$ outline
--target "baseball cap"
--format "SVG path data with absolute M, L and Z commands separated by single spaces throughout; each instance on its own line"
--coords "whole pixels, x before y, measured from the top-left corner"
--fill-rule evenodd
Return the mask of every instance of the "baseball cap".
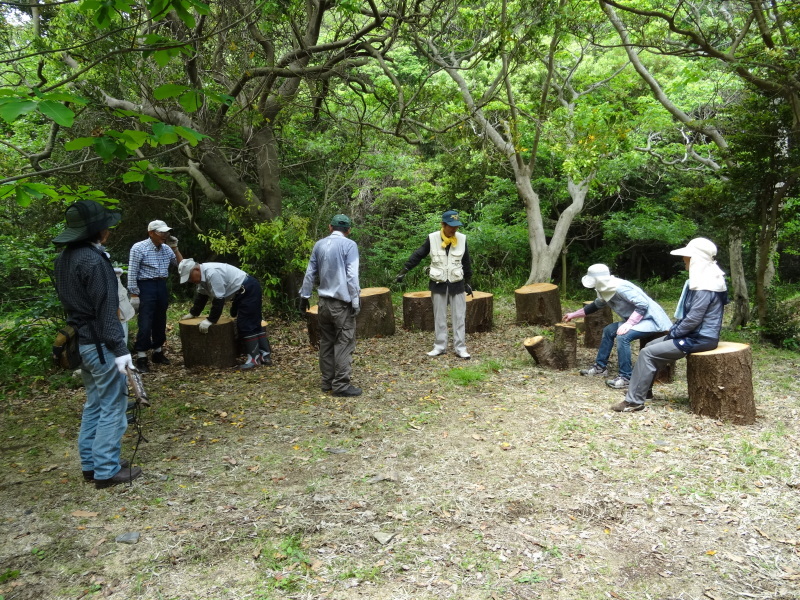
M 180 277 L 180 283 L 183 284 L 187 282 L 190 276 L 191 271 L 195 267 L 197 263 L 191 258 L 186 258 L 181 261 L 178 266 L 178 270 Z
M 442 215 L 441 221 L 446 224 L 450 226 L 457 227 L 463 226 L 463 224 L 458 218 L 458 211 L 452 210 L 447 210 Z
M 332 219 L 330 224 L 334 227 L 338 227 L 351 228 L 351 221 L 349 217 L 343 214 L 336 214 Z
M 168 232 L 172 230 L 163 220 L 154 220 L 149 223 L 148 227 L 148 231 L 155 231 L 161 233 Z

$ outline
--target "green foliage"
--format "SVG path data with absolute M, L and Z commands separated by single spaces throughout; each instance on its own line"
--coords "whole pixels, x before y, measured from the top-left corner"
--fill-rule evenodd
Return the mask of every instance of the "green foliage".
M 800 297 L 786 297 L 777 287 L 772 287 L 767 291 L 766 312 L 763 323 L 760 328 L 762 337 L 777 347 L 795 351 L 800 350 L 800 319 L 798 319 L 798 309 L 800 305 Z
M 679 245 L 694 236 L 696 232 L 696 227 L 695 223 L 672 210 L 667 205 L 657 204 L 646 198 L 640 198 L 630 210 L 613 213 L 603 222 L 604 238 L 608 241 L 621 245 L 626 244 L 641 244 L 660 243 L 668 245 Z

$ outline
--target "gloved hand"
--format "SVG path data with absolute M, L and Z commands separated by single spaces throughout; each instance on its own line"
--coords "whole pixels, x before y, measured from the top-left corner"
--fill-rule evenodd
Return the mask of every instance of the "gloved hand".
M 398 274 L 395 279 L 395 283 L 402 283 L 406 274 L 409 271 L 405 268 L 403 268 Z
M 465 291 L 466 295 L 472 296 L 474 298 L 473 290 L 470 284 L 469 283 L 465 283 Z
M 121 374 L 126 375 L 126 368 L 136 369 L 133 363 L 131 354 L 126 354 L 126 355 L 115 357 L 115 364 L 117 368 Z
M 310 303 L 309 298 L 307 298 L 300 296 L 299 298 L 298 307 L 300 312 L 302 313 L 306 313 L 310 307 Z
M 360 302 L 356 303 L 354 303 L 356 302 L 352 303 L 352 306 L 355 317 L 356 316 L 359 314 L 361 309 Z
M 238 303 L 236 302 L 232 302 L 229 311 L 231 318 L 236 318 L 238 314 Z
M 617 335 L 623 335 L 629 332 L 633 326 L 639 323 L 642 319 L 644 315 L 637 312 L 633 312 L 630 316 L 627 321 L 619 326 L 617 330 Z
M 177 248 L 179 242 L 178 238 L 172 235 L 169 235 L 166 241 L 167 245 L 171 248 Z
M 130 302 L 136 313 L 140 312 L 139 311 L 140 305 L 140 298 L 137 296 L 131 296 L 130 298 Z
M 562 322 L 567 323 L 577 318 L 581 318 L 585 317 L 585 310 L 582 308 L 577 311 L 570 313 L 565 314 L 562 319 Z
M 197 318 L 197 316 L 190 313 L 186 313 L 181 319 L 182 320 L 192 319 Z
M 211 321 L 206 318 L 198 325 L 200 332 L 204 334 L 207 334 L 209 329 L 213 324 Z
M 118 267 L 115 267 L 114 270 L 115 274 L 119 279 L 123 273 L 124 272 L 122 268 Z

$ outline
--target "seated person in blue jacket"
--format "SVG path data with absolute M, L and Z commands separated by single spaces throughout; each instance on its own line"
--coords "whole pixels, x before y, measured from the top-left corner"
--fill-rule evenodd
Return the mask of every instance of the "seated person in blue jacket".
M 566 323 L 593 313 L 607 305 L 625 321 L 612 323 L 605 327 L 594 365 L 580 371 L 581 375 L 594 376 L 606 376 L 608 373 L 607 364 L 616 339 L 617 342 L 618 366 L 618 376 L 607 380 L 607 385 L 615 389 L 624 389 L 628 387 L 632 372 L 631 342 L 655 332 L 667 331 L 671 325 L 671 321 L 663 309 L 640 288 L 629 281 L 612 276 L 607 266 L 603 264 L 595 264 L 590 267 L 582 280 L 583 287 L 596 289 L 597 297 L 593 303 L 577 311 L 564 315 L 562 321 Z
M 640 353 L 624 400 L 610 407 L 617 412 L 634 412 L 643 410 L 646 396 L 652 385 L 656 373 L 660 367 L 672 361 L 686 357 L 689 353 L 713 350 L 718 345 L 725 307 L 728 302 L 725 275 L 714 260 L 718 248 L 709 240 L 704 238 L 694 238 L 683 248 L 673 250 L 671 254 L 683 257 L 685 267 L 689 272 L 689 279 L 684 286 L 675 315 L 677 320 L 665 336 L 648 344 Z
M 178 267 L 181 285 L 190 282 L 198 285 L 194 303 L 189 313 L 183 319 L 196 318 L 201 314 L 209 298 L 212 298 L 212 306 L 208 316 L 199 325 L 200 332 L 205 333 L 220 318 L 225 301 L 232 300 L 230 315 L 235 318 L 238 335 L 242 341 L 248 354 L 246 362 L 239 367 L 243 370 L 251 369 L 259 365 L 272 365 L 271 346 L 262 325 L 262 290 L 259 281 L 245 272 L 231 265 L 213 262 L 197 263 L 190 258 L 181 261 Z

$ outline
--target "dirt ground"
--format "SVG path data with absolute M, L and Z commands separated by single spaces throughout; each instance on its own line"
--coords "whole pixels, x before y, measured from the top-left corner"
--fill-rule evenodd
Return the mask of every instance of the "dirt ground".
M 601 380 L 536 368 L 521 344 L 535 329 L 513 325 L 513 306 L 499 304 L 492 333 L 467 336 L 473 360 L 426 356 L 433 334 L 402 331 L 390 338 L 358 341 L 353 381 L 364 388 L 364 396 L 345 400 L 320 391 L 316 359 L 300 323 L 271 323 L 275 366 L 250 372 L 183 369 L 175 331 L 169 337 L 173 364 L 144 377 L 153 406 L 140 414 L 143 437 L 134 460 L 145 472 L 133 485 L 99 490 L 82 482 L 76 447 L 83 389 L 7 400 L 2 408 L 0 491 L 0 600 L 105 598 L 126 599 L 513 599 L 800 599 L 800 355 L 755 347 L 753 372 L 759 418 L 754 426 L 736 426 L 693 415 L 688 406 L 683 360 L 674 383 L 656 387 L 655 398 L 642 413 L 616 414 L 608 409 L 623 393 L 606 388 Z M 130 459 L 137 439 L 136 427 L 129 427 L 122 453 Z M 580 347 L 579 362 L 591 365 L 595 351 Z M 139 533 L 137 544 L 116 541 L 125 533 Z

